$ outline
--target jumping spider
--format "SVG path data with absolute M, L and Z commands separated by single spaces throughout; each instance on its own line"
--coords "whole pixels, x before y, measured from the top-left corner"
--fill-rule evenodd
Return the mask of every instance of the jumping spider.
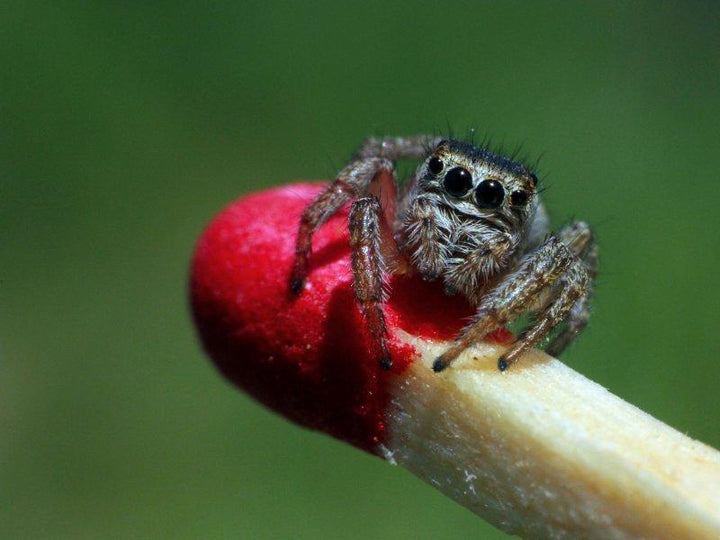
M 382 368 L 389 369 L 392 363 L 387 344 L 388 334 L 382 305 L 385 299 L 383 276 L 388 272 L 402 274 L 417 273 L 426 280 L 443 279 L 447 292 L 463 294 L 477 309 L 477 315 L 433 365 L 436 373 L 446 368 L 466 349 L 489 333 L 529 312 L 532 322 L 497 363 L 502 372 L 564 320 L 566 324 L 546 348 L 548 354 L 559 355 L 586 325 L 590 314 L 588 302 L 597 268 L 598 249 L 589 226 L 583 222 L 573 222 L 550 235 L 547 215 L 538 195 L 538 178 L 526 165 L 464 142 L 423 135 L 417 136 L 366 140 L 337 178 L 303 211 L 290 282 L 291 291 L 299 295 L 306 279 L 313 232 L 348 202 L 353 200 L 349 220 L 355 293 L 373 341 L 374 352 Z M 399 159 L 424 160 L 400 192 L 397 188 L 393 161 Z

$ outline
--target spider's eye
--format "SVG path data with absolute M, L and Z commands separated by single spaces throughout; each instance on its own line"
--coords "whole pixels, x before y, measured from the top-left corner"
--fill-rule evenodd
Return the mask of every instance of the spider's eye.
M 436 157 L 432 157 L 429 161 L 428 164 L 428 168 L 433 174 L 437 174 L 441 172 L 443 168 L 443 163 L 440 159 Z
M 501 183 L 495 180 L 485 180 L 477 186 L 475 193 L 475 198 L 477 203 L 480 208 L 497 208 L 502 204 L 504 197 L 504 189 Z
M 533 187 L 537 186 L 538 180 L 537 176 L 533 173 L 531 173 L 530 176 Z
M 517 206 L 521 206 L 526 203 L 528 199 L 528 193 L 524 190 L 518 190 L 511 193 L 511 201 L 512 205 Z
M 455 197 L 462 197 L 468 193 L 472 188 L 472 176 L 468 171 L 460 167 L 456 167 L 448 171 L 443 180 L 443 185 L 447 193 Z

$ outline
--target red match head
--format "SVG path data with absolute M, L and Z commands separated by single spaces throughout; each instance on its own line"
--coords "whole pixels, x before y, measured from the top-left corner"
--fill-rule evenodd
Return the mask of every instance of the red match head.
M 413 349 L 394 340 L 391 344 L 394 366 L 390 372 L 382 371 L 370 353 L 369 338 L 353 293 L 346 211 L 340 213 L 319 229 L 314 238 L 309 277 L 303 292 L 295 298 L 289 291 L 288 283 L 300 214 L 322 188 L 322 184 L 299 184 L 250 195 L 230 205 L 210 223 L 199 241 L 193 260 L 190 283 L 193 314 L 202 342 L 221 373 L 259 401 L 301 425 L 326 432 L 372 453 L 383 439 L 385 427 L 384 416 L 389 384 L 394 384 L 415 355 Z M 474 312 L 461 297 L 447 297 L 438 283 L 430 284 L 416 278 L 393 277 L 390 282 L 391 296 L 385 308 L 390 333 L 401 331 L 430 339 L 451 340 Z

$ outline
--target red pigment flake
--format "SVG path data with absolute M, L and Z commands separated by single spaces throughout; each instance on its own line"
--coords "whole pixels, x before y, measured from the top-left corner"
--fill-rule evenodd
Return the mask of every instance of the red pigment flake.
M 298 184 L 246 196 L 232 204 L 211 222 L 198 243 L 192 265 L 190 284 L 192 310 L 202 343 L 221 373 L 259 401 L 301 425 L 320 430 L 374 453 L 378 444 L 384 440 L 384 414 L 389 398 L 388 386 L 394 375 L 381 371 L 375 358 L 371 358 L 369 338 L 353 293 L 346 211 L 340 213 L 319 229 L 314 238 L 309 275 L 304 291 L 296 298 L 290 294 L 288 284 L 300 214 L 324 186 L 320 184 Z M 421 279 L 394 276 L 391 280 L 391 296 L 385 310 L 391 333 L 394 326 L 421 337 L 451 340 L 474 313 L 462 297 L 448 297 L 437 283 L 424 283 Z M 417 356 L 413 348 L 392 340 L 390 344 L 394 364 L 391 373 L 400 374 Z M 504 344 L 513 335 L 504 330 L 496 333 L 495 339 Z

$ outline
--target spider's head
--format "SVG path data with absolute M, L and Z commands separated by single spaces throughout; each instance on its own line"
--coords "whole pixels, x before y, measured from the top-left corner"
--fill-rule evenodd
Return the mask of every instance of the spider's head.
M 490 151 L 467 143 L 454 140 L 444 140 L 438 144 L 418 170 L 419 187 L 424 191 L 436 194 L 443 204 L 460 213 L 471 216 L 505 218 L 517 226 L 521 226 L 529 222 L 534 214 L 538 204 L 537 187 L 538 178 L 523 164 L 501 156 Z

